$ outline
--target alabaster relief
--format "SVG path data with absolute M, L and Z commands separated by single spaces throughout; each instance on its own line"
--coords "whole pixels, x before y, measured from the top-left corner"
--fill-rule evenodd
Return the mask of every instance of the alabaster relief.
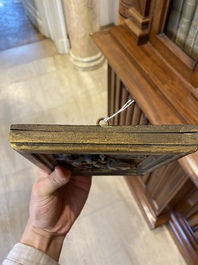
M 110 172 L 113 174 L 120 174 L 120 172 L 133 174 L 136 170 L 139 163 L 147 157 L 148 156 L 142 155 L 118 155 L 96 154 L 92 154 L 94 155 L 86 154 L 55 154 L 54 156 L 56 160 L 59 164 L 68 168 L 75 174 L 84 174 L 88 175 L 90 172 L 91 176 L 93 174 L 107 174 Z

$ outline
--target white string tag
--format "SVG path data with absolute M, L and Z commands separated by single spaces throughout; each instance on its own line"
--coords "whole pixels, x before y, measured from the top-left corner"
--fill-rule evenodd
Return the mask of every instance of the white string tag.
M 132 99 L 128 100 L 122 107 L 122 108 L 117 111 L 117 112 L 110 116 L 105 118 L 102 118 L 97 121 L 97 124 L 101 123 L 99 122 L 103 120 L 105 123 L 106 124 L 110 125 L 109 124 L 108 121 L 117 115 L 122 112 L 126 109 L 132 104 L 136 101 Z

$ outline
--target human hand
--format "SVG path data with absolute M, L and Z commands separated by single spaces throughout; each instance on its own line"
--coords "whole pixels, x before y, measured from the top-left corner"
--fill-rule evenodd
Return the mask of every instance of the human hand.
M 56 260 L 58 260 L 64 238 L 79 215 L 87 199 L 91 185 L 91 177 L 75 176 L 71 176 L 70 171 L 58 165 L 50 175 L 42 171 L 40 171 L 38 179 L 33 186 L 32 191 L 29 210 L 30 212 L 30 217 L 27 225 L 21 240 L 20 242 L 36 248 L 44 252 Z

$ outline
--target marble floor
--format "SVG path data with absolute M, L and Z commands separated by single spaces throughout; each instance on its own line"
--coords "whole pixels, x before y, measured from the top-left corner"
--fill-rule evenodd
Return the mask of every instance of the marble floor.
M 67 55 L 58 55 L 54 45 L 49 39 L 36 43 L 0 52 L 0 165 L 0 263 L 11 248 L 20 238 L 28 217 L 28 205 L 32 184 L 35 179 L 37 168 L 10 148 L 8 141 L 9 128 L 12 123 L 41 123 L 64 124 L 94 124 L 98 118 L 106 115 L 106 82 L 107 68 L 105 63 L 100 69 L 89 72 L 80 72 L 74 69 Z M 81 215 L 66 238 L 60 260 L 60 264 L 91 265 L 168 265 L 185 265 L 184 261 L 166 228 L 162 227 L 153 231 L 149 230 L 123 178 L 118 176 L 99 176 L 93 178 L 93 184 L 88 201 Z
M 0 51 L 2 51 L 11 48 L 16 47 L 27 44 L 36 42 L 45 39 L 45 38 L 31 22 L 27 18 L 23 4 L 21 0 L 0 0 Z

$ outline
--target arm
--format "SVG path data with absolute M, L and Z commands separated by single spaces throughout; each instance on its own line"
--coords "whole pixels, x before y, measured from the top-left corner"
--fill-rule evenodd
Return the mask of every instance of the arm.
M 39 251 L 50 257 L 55 261 L 58 261 L 61 251 L 63 242 L 67 234 L 80 213 L 87 199 L 91 185 L 91 177 L 71 176 L 70 171 L 58 165 L 53 172 L 49 175 L 44 172 L 40 171 L 39 176 L 32 189 L 29 211 L 30 215 L 27 225 L 21 239 L 22 246 L 29 246 L 31 249 Z

